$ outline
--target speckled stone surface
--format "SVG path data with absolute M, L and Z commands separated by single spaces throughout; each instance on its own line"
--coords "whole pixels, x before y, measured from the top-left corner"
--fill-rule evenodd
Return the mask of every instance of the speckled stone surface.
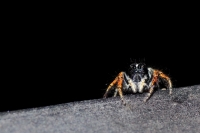
M 78 102 L 74 102 L 39 108 L 35 108 L 15 111 L 7 112 L 0 112 L 0 133 L 123 133 L 131 133 L 135 132 L 140 133 L 160 133 L 158 132 L 167 133 L 196 133 L 200 131 L 200 85 L 195 85 L 187 87 L 175 88 L 174 87 L 172 96 L 168 95 L 168 90 L 159 90 L 155 92 L 148 102 L 144 103 L 143 100 L 146 94 L 139 94 L 127 95 L 124 97 L 127 103 L 127 106 L 122 105 L 119 97 L 114 98 L 100 99 L 89 100 Z

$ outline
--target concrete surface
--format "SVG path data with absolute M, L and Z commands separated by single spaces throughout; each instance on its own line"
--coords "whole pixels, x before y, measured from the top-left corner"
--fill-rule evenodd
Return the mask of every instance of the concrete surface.
M 41 108 L 36 108 L 0 113 L 0 133 L 131 133 L 135 132 L 142 133 L 156 133 L 160 132 L 165 133 L 196 133 L 200 131 L 200 85 L 195 85 L 195 86 L 176 88 L 173 91 L 172 96 L 167 95 L 169 91 L 157 90 L 146 104 L 143 101 L 145 94 L 140 94 L 126 95 L 125 99 L 127 103 L 127 106 L 122 105 L 119 97 L 114 98 L 100 99 L 89 100 L 78 102 L 67 103 L 54 106 L 49 106 Z

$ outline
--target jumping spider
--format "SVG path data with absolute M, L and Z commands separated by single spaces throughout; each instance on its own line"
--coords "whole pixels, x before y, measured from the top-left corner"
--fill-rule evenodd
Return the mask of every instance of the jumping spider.
M 135 93 L 140 92 L 138 93 L 143 93 L 143 91 L 148 91 L 147 96 L 144 100 L 145 103 L 151 96 L 155 88 L 159 88 L 160 86 L 161 81 L 164 81 L 164 86 L 169 89 L 169 94 L 172 94 L 172 83 L 170 78 L 161 71 L 148 67 L 143 63 L 134 63 L 130 65 L 130 68 L 128 73 L 124 72 L 120 72 L 118 75 L 108 87 L 104 95 L 104 99 L 105 98 L 107 97 L 110 90 L 114 88 L 115 89 L 114 96 L 115 98 L 118 94 L 118 92 L 123 104 L 126 104 L 123 98 L 123 91 L 131 90 L 134 94 Z

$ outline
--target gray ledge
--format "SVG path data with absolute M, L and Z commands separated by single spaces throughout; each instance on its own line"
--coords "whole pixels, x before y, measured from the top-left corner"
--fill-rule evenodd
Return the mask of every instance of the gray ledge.
M 172 96 L 168 95 L 168 90 L 165 91 L 161 90 L 156 91 L 146 104 L 143 101 L 145 94 L 140 94 L 126 95 L 125 99 L 127 103 L 127 106 L 122 105 L 119 97 L 114 98 L 100 99 L 89 100 L 56 105 L 39 108 L 26 109 L 22 110 L 15 111 L 5 112 L 0 113 L 0 132 L 4 133 L 75 133 L 131 133 L 135 132 L 140 133 L 148 132 L 155 133 L 159 132 L 166 133 L 170 133 L 174 132 L 179 133 L 196 133 L 200 131 L 200 85 L 193 86 L 177 88 L 174 88 Z

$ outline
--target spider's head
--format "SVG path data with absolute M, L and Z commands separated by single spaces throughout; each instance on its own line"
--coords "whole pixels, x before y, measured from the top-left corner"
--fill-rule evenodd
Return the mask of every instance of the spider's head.
M 145 75 L 149 73 L 148 72 L 146 65 L 143 63 L 134 63 L 130 65 L 130 73 L 129 71 L 130 75 L 130 76 L 134 82 L 140 82 L 142 78 L 144 78 Z

